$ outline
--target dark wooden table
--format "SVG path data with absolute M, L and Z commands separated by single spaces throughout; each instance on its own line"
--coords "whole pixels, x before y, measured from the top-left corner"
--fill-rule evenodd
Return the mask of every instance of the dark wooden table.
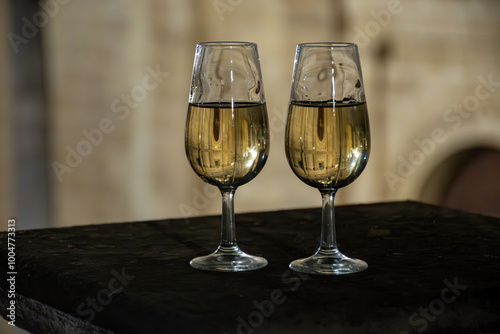
M 399 202 L 338 207 L 336 211 L 339 247 L 345 254 L 366 260 L 370 268 L 358 274 L 332 277 L 294 274 L 287 267 L 291 260 L 311 254 L 318 244 L 320 209 L 307 209 L 237 215 L 238 238 L 242 250 L 268 258 L 269 265 L 262 270 L 239 273 L 217 273 L 194 270 L 187 265 L 191 258 L 215 250 L 219 235 L 219 216 L 195 218 L 97 225 L 24 231 L 18 231 L 16 237 L 16 325 L 33 333 L 307 333 L 500 333 L 500 220 L 415 202 Z M 0 313 L 6 318 L 8 301 L 7 249 L 6 232 L 0 235 L 0 250 L 3 260 L 0 282 Z

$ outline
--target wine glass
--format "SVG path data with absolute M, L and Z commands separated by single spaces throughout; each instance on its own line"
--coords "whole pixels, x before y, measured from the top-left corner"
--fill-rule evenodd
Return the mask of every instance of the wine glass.
M 308 258 L 296 260 L 290 263 L 290 268 L 299 272 L 315 274 L 346 274 L 365 270 L 368 266 L 364 261 L 347 257 L 338 250 L 336 240 L 334 214 L 334 197 L 338 189 L 346 186 L 355 180 L 365 168 L 370 151 L 370 135 L 368 115 L 357 45 L 350 43 L 305 43 L 297 45 L 295 57 L 285 138 L 285 147 L 287 159 L 291 168 L 298 178 L 308 185 L 319 189 L 322 196 L 321 242 L 317 252 Z
M 237 188 L 253 179 L 261 170 L 266 162 L 270 147 L 268 119 L 257 47 L 256 43 L 242 42 L 205 42 L 197 45 L 193 69 L 188 112 L 185 131 L 185 147 L 187 157 L 193 169 L 205 182 L 217 186 L 221 192 L 223 201 L 221 225 L 221 237 L 219 246 L 215 252 L 209 255 L 195 258 L 190 261 L 190 265 L 197 269 L 217 271 L 241 271 L 258 269 L 268 265 L 264 258 L 246 254 L 237 246 L 235 228 L 234 195 Z

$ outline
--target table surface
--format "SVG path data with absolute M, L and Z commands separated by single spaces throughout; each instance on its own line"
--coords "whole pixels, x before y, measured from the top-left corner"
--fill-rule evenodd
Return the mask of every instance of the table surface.
M 320 208 L 244 214 L 237 215 L 237 233 L 240 247 L 246 252 L 266 257 L 270 264 L 262 270 L 237 273 L 204 272 L 189 268 L 190 258 L 212 252 L 218 244 L 220 216 L 97 225 L 22 231 L 16 232 L 16 325 L 33 333 L 335 333 L 500 333 L 500 220 L 416 202 L 395 202 L 336 207 L 338 247 L 347 255 L 365 260 L 370 265 L 366 271 L 351 275 L 333 276 L 299 275 L 287 269 L 291 260 L 312 254 L 319 242 Z M 6 271 L 2 267 L 0 281 L 0 313 L 6 317 L 7 285 Z M 0 251 L 6 268 L 7 234 L 0 233 Z

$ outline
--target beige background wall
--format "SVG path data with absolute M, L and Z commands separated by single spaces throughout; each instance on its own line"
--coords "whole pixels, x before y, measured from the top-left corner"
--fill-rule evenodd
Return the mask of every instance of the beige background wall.
M 265 168 L 255 180 L 239 189 L 236 198 L 237 212 L 319 206 L 318 192 L 302 184 L 289 169 L 283 150 L 284 125 L 295 44 L 300 42 L 333 40 L 354 41 L 359 44 L 373 133 L 373 149 L 367 169 L 355 183 L 339 192 L 337 204 L 406 199 L 422 199 L 422 187 L 433 171 L 446 157 L 463 148 L 483 143 L 499 148 L 498 130 L 500 98 L 496 88 L 468 118 L 461 117 L 460 127 L 450 120 L 456 112 L 446 114 L 455 103 L 463 104 L 480 83 L 478 77 L 500 81 L 499 63 L 500 3 L 489 1 L 335 1 L 317 0 L 306 3 L 299 1 L 193 1 L 148 0 L 144 1 L 71 1 L 61 6 L 45 28 L 45 61 L 48 84 L 50 140 L 50 161 L 65 165 L 67 169 L 50 173 L 52 222 L 56 226 L 128 220 L 139 220 L 219 213 L 220 199 L 216 191 L 205 185 L 191 170 L 184 155 L 183 136 L 186 107 L 195 43 L 208 40 L 246 40 L 258 42 L 272 129 L 271 155 Z M 412 152 L 419 149 L 414 140 L 432 138 L 433 129 L 443 129 L 442 139 L 413 171 L 402 176 L 398 172 L 402 159 L 408 160 Z M 9 212 L 8 182 L 14 170 L 9 163 L 9 152 L 3 149 L 1 171 L 3 195 L 2 212 Z M 159 71 L 157 87 L 148 91 L 142 86 L 150 71 Z M 2 112 L 3 137 L 8 133 L 8 113 Z M 68 151 L 77 150 L 89 155 L 68 159 Z M 7 111 L 9 92 L 2 89 L 2 104 Z M 94 143 L 90 145 L 83 131 L 94 134 Z M 101 126 L 106 130 L 101 137 L 93 130 Z M 2 56 L 2 67 L 8 67 L 7 59 Z M 388 173 L 399 178 L 388 180 Z
M 100 1 L 72 2 L 49 25 L 47 39 L 49 53 L 47 65 L 52 76 L 50 88 L 53 110 L 53 155 L 55 161 L 64 162 L 68 145 L 74 148 L 83 140 L 82 130 L 95 128 L 103 118 L 111 119 L 115 127 L 73 171 L 62 175 L 62 183 L 54 179 L 55 221 L 58 225 L 108 221 L 147 219 L 219 213 L 220 198 L 215 189 L 206 186 L 192 171 L 185 157 L 183 144 L 184 126 L 195 44 L 207 40 L 250 40 L 258 43 L 272 128 L 271 154 L 264 170 L 255 180 L 239 189 L 236 198 L 237 212 L 276 209 L 298 206 L 319 205 L 320 196 L 297 180 L 287 165 L 283 149 L 284 126 L 295 43 L 310 40 L 342 40 L 341 32 L 333 30 L 335 3 L 330 1 L 316 1 L 317 7 L 304 9 L 301 2 L 272 1 L 244 1 L 219 16 L 213 1 L 159 1 L 151 0 L 139 2 L 108 1 L 104 4 Z M 134 87 L 140 84 L 148 72 L 147 67 L 169 73 L 145 98 L 134 99 Z M 130 94 L 133 100 L 128 116 L 113 112 L 112 102 L 123 94 Z

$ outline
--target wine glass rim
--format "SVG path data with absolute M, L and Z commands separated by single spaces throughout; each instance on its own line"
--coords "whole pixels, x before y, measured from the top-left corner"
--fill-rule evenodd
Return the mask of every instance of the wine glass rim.
M 254 46 L 257 44 L 253 42 L 237 41 L 208 41 L 206 42 L 201 42 L 197 44 L 200 46 L 214 46 L 237 47 L 241 47 Z
M 357 43 L 345 42 L 309 42 L 305 43 L 301 43 L 296 46 L 303 47 L 357 47 Z

